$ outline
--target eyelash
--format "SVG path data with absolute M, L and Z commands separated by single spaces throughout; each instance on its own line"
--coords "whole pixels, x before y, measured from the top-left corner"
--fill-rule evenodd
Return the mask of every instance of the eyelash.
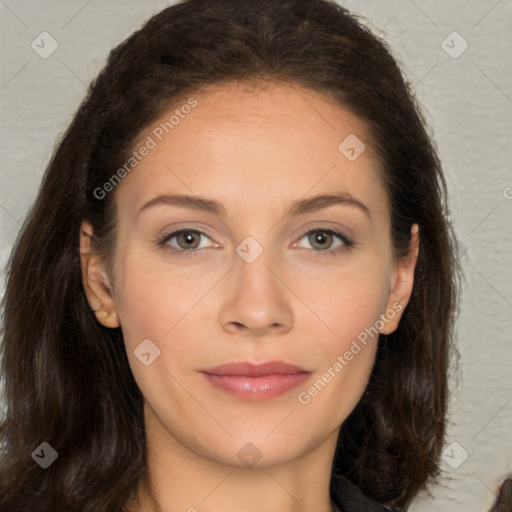
M 336 236 L 343 242 L 342 246 L 336 249 L 317 250 L 311 249 L 309 250 L 324 257 L 340 256 L 342 253 L 356 245 L 353 240 L 346 235 L 330 228 L 317 228 L 313 229 L 307 230 L 300 234 L 299 240 L 311 233 L 325 233 Z M 156 242 L 157 247 L 165 249 L 178 256 L 191 257 L 195 256 L 200 251 L 193 249 L 192 250 L 176 249 L 167 245 L 170 240 L 176 236 L 184 232 L 189 232 L 209 237 L 206 233 L 193 229 L 184 228 L 162 235 Z

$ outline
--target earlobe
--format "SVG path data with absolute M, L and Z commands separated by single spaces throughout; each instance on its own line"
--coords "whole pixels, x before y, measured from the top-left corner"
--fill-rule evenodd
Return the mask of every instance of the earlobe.
M 398 260 L 394 282 L 391 287 L 384 316 L 385 327 L 379 331 L 383 334 L 390 334 L 396 330 L 398 326 L 403 313 L 410 299 L 412 293 L 414 282 L 414 274 L 419 252 L 419 228 L 418 224 L 413 224 L 411 228 L 411 240 L 408 255 Z
M 111 328 L 119 327 L 119 321 L 112 294 L 113 288 L 108 277 L 105 266 L 105 262 L 93 251 L 92 244 L 93 228 L 89 222 L 83 221 L 80 228 L 80 255 L 83 287 L 90 306 L 99 322 L 105 326 Z
M 99 310 L 95 311 L 96 316 L 99 321 L 105 326 L 111 328 L 115 328 L 119 327 L 119 323 L 116 311 L 109 312 L 105 310 L 103 306 L 100 306 Z

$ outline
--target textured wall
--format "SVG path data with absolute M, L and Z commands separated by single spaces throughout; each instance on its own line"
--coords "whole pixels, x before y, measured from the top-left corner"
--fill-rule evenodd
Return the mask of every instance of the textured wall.
M 488 510 L 501 477 L 512 470 L 512 411 L 512 228 L 512 0 L 431 0 L 361 1 L 351 0 L 342 3 L 367 19 L 368 24 L 388 41 L 416 91 L 444 162 L 450 193 L 450 208 L 461 247 L 466 280 L 458 332 L 459 366 L 452 380 L 451 414 L 441 480 L 431 488 L 431 496 L 420 495 L 411 511 L 464 512 Z M 58 137 L 64 131 L 86 90 L 86 86 L 99 70 L 110 49 L 140 25 L 148 17 L 170 3 L 159 0 L 139 1 L 99 0 L 48 1 L 1 0 L 0 11 L 2 32 L 0 89 L 1 115 L 0 226 L 0 263 L 2 271 L 23 218 L 36 195 L 43 171 Z M 0 293 L 4 291 L 3 272 Z

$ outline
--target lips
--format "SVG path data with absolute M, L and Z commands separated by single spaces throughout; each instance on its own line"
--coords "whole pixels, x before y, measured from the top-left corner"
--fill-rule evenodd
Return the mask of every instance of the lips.
M 312 374 L 301 367 L 278 361 L 272 361 L 258 364 L 246 362 L 228 363 L 200 371 L 210 384 L 223 391 L 246 400 L 265 400 L 279 396 L 302 383 Z
M 204 371 L 206 373 L 219 376 L 238 376 L 257 377 L 275 374 L 279 374 L 283 375 L 288 374 L 306 373 L 306 370 L 298 366 L 278 361 L 274 361 L 270 362 L 256 364 L 247 362 L 231 363 L 220 365 Z

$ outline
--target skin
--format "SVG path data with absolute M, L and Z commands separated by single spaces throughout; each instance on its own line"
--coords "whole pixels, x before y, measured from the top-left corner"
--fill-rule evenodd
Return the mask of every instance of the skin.
M 149 487 L 159 506 L 142 497 L 132 510 L 202 511 L 330 511 L 329 483 L 338 430 L 364 393 L 375 358 L 378 336 L 373 337 L 308 404 L 299 403 L 297 394 L 308 390 L 348 349 L 360 333 L 385 317 L 382 335 L 394 332 L 411 294 L 419 244 L 417 225 L 411 226 L 412 240 L 408 257 L 396 259 L 391 245 L 389 203 L 366 126 L 345 109 L 298 86 L 272 83 L 257 89 L 238 83 L 212 87 L 194 96 L 199 104 L 177 124 L 117 187 L 118 227 L 112 275 L 108 275 L 106 263 L 90 250 L 92 229 L 88 222 L 82 223 L 80 243 L 84 289 L 99 322 L 108 327 L 121 326 L 132 371 L 145 399 Z M 247 401 L 214 388 L 197 370 L 232 361 L 260 362 L 278 360 L 301 366 L 312 373 L 306 382 L 280 396 L 264 401 Z M 292 201 L 335 191 L 348 192 L 368 207 L 371 217 L 355 206 L 335 204 L 321 209 L 288 217 L 284 213 Z M 138 212 L 147 201 L 162 193 L 192 194 L 219 200 L 227 210 L 225 216 L 164 203 Z M 199 246 L 192 258 L 171 253 L 168 246 L 186 252 L 186 241 L 168 240 L 167 249 L 154 243 L 161 235 L 182 227 L 201 231 L 191 245 Z M 366 144 L 366 149 L 355 161 L 349 161 L 337 146 L 352 133 Z M 161 354 L 149 367 L 142 364 L 133 352 L 143 339 L 151 339 Z M 240 257 L 235 249 L 247 236 L 251 235 L 264 251 L 250 264 Z M 349 248 L 335 236 L 315 245 L 314 231 L 329 227 L 350 236 L 356 245 Z M 236 455 L 249 441 L 260 461 L 250 468 Z M 140 142 L 171 115 L 167 112 L 141 135 Z M 344 251 L 330 256 L 321 253 L 341 247 Z

